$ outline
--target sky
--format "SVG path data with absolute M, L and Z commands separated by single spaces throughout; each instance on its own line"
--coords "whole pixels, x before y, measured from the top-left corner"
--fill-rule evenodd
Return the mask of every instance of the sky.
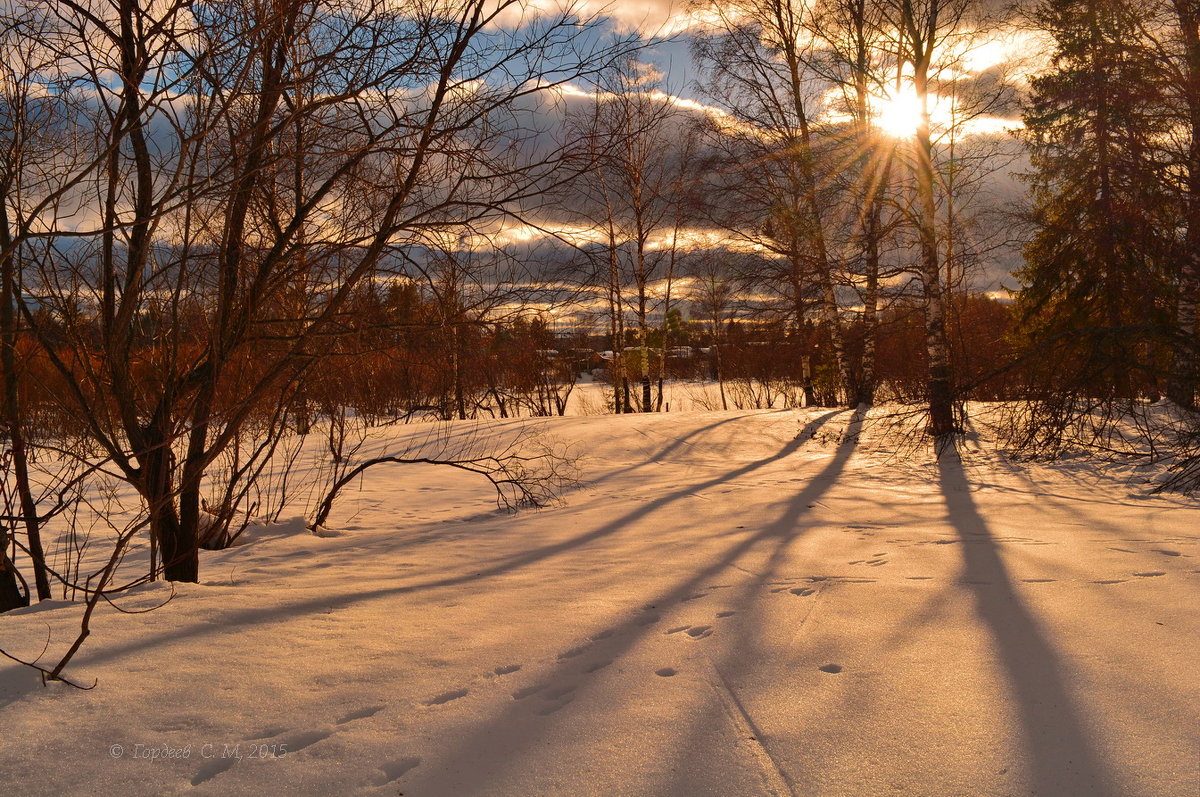
M 640 58 L 661 73 L 660 89 L 688 116 L 717 113 L 699 81 L 701 74 L 692 55 L 692 33 L 705 23 L 702 13 L 685 11 L 685 3 L 673 3 L 669 0 L 619 0 L 606 4 L 582 0 L 582 11 L 607 15 L 612 32 L 645 36 L 648 43 Z M 993 33 L 973 43 L 962 60 L 961 85 L 995 80 L 1002 73 L 1022 79 L 1035 68 L 1031 63 L 1046 49 L 1026 34 L 1001 26 Z M 993 109 L 972 123 L 964 136 L 995 142 L 1007 153 L 1004 167 L 984 182 L 981 200 L 998 208 L 1010 207 L 1020 202 L 1025 188 L 1018 175 L 1028 167 L 1023 158 L 1010 156 L 1019 149 L 1011 133 L 1020 126 L 1019 110 L 1015 104 Z M 1018 287 L 1012 271 L 1020 266 L 1020 254 L 1015 245 L 1004 245 L 989 252 L 973 280 L 973 287 L 996 296 L 1007 296 L 1008 290 Z M 902 93 L 886 102 L 881 101 L 878 111 L 878 124 L 889 134 L 901 138 L 911 133 L 917 108 L 912 93 Z M 590 86 L 567 86 L 563 92 L 566 102 L 577 110 L 593 98 Z M 725 239 L 714 230 L 695 229 L 690 239 L 699 247 L 721 248 Z M 561 220 L 547 217 L 536 222 L 576 236 L 583 235 Z M 935 102 L 934 117 L 947 115 L 952 102 L 945 100 Z M 538 233 L 516 228 L 509 236 L 521 242 Z M 827 115 L 833 119 L 835 111 L 827 107 Z

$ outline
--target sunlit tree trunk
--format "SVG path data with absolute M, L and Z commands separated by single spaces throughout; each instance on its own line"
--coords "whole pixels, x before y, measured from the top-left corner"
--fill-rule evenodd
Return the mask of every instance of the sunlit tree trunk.
M 904 55 L 912 71 L 913 88 L 919 104 L 919 114 L 912 144 L 917 203 L 915 223 L 919 239 L 920 273 L 923 285 L 927 371 L 927 394 L 930 416 L 929 431 L 940 451 L 951 441 L 954 430 L 954 398 L 947 337 L 944 289 L 940 264 L 930 114 L 931 94 L 929 84 L 931 67 L 939 29 L 939 0 L 930 0 L 919 16 L 912 0 L 901 0 L 901 20 L 906 41 Z

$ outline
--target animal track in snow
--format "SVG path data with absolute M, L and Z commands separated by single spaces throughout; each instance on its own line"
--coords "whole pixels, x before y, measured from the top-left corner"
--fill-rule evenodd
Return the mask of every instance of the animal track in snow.
M 791 594 L 801 596 L 808 596 L 814 594 L 817 590 L 814 588 L 794 588 L 789 590 Z
M 1104 580 L 1098 580 L 1091 582 L 1097 584 L 1113 584 L 1124 583 L 1128 580 L 1124 579 L 1108 579 Z
M 496 667 L 493 671 L 495 675 L 500 676 L 507 675 L 519 671 L 522 665 L 518 664 L 511 664 L 513 665 L 508 665 Z
M 659 669 L 655 671 L 655 674 L 661 677 L 671 677 L 677 674 L 677 670 L 673 668 L 669 667 L 665 667 Z
M 426 706 L 442 705 L 466 696 L 470 691 L 466 689 L 459 689 L 446 692 L 439 695 L 426 702 Z
M 820 666 L 818 669 L 825 673 L 834 674 L 842 672 L 842 667 L 837 664 L 831 663 Z
M 700 639 L 708 636 L 712 634 L 712 625 L 700 625 L 689 628 L 686 632 L 688 636 L 694 639 Z
M 1021 580 L 1025 583 L 1046 583 L 1055 582 L 1057 579 L 1047 578 L 1026 578 Z
M 732 616 L 736 614 L 737 611 L 729 610 L 727 611 L 722 611 L 717 613 L 716 616 L 718 618 L 724 618 Z
M 685 625 L 672 628 L 663 633 L 665 635 L 669 635 L 678 633 L 684 631 L 688 630 L 691 626 Z
M 1144 571 L 1142 572 L 1137 572 L 1133 573 L 1134 576 L 1141 577 L 1153 577 L 1166 575 L 1164 571 Z
M 1178 557 L 1182 555 L 1180 551 L 1178 551 L 1167 549 L 1152 549 L 1156 552 L 1165 556 Z

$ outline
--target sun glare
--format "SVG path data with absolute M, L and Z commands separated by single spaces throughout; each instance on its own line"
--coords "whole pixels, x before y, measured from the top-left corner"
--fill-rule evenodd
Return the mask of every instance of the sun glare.
M 873 104 L 875 123 L 881 131 L 888 135 L 899 138 L 908 137 L 915 134 L 919 125 L 921 116 L 921 105 L 916 93 L 909 87 L 892 96 L 877 99 Z

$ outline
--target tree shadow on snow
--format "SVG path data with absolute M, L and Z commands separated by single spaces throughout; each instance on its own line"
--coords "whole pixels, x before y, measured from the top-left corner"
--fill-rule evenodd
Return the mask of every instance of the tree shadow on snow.
M 1097 757 L 1065 679 L 1061 661 L 1039 623 L 1016 590 L 995 541 L 972 498 L 971 488 L 958 455 L 945 455 L 939 461 L 939 481 L 950 521 L 964 544 L 958 546 L 964 562 L 963 579 L 972 590 L 978 614 L 991 635 L 1008 680 L 1021 727 L 1031 788 L 1038 795 L 1107 795 L 1115 793 L 1105 766 Z
M 611 633 L 571 651 L 538 679 L 540 686 L 517 692 L 511 705 L 479 723 L 469 735 L 459 739 L 454 749 L 440 751 L 436 759 L 452 768 L 455 762 L 470 759 L 473 751 L 500 743 L 506 745 L 504 760 L 518 766 L 523 751 L 538 748 L 540 739 L 554 736 L 555 722 L 544 722 L 520 736 L 505 732 L 519 715 L 529 712 L 527 701 L 541 694 L 566 695 L 568 700 L 585 691 L 593 676 L 587 662 L 612 662 L 627 654 L 651 634 L 663 633 L 660 612 L 666 612 L 691 599 L 715 577 L 733 567 L 753 576 L 737 588 L 737 598 L 723 600 L 737 614 L 746 613 L 769 592 L 771 583 L 780 577 L 790 546 L 809 529 L 803 522 L 806 511 L 836 483 L 855 449 L 863 414 L 856 409 L 832 458 L 799 492 L 787 499 L 780 517 L 756 532 L 745 535 L 716 558 L 653 597 L 639 614 L 609 623 Z M 776 454 L 741 467 L 701 484 L 656 500 L 651 509 L 640 508 L 595 531 L 596 535 L 609 526 L 624 526 L 679 497 L 741 476 L 794 453 L 831 419 L 850 411 L 834 411 L 812 420 L 805 430 Z M 680 766 L 672 771 L 671 794 L 711 793 L 712 784 L 703 772 Z M 753 657 L 756 642 L 752 634 L 733 646 L 733 657 Z M 781 780 L 792 793 L 797 793 L 793 782 L 770 750 L 763 746 Z M 756 571 L 737 566 L 740 561 L 756 554 L 766 554 L 765 564 Z M 550 714 L 557 710 L 553 702 L 546 704 Z M 430 772 L 438 769 L 431 758 Z M 754 727 L 743 710 L 743 718 Z
M 695 493 L 744 476 L 794 454 L 823 426 L 843 411 L 832 411 L 811 420 L 800 434 L 777 452 L 715 476 L 699 484 L 692 484 L 641 505 L 601 526 L 568 539 L 504 558 L 492 565 L 468 573 L 409 584 L 338 593 L 297 601 L 283 605 L 230 611 L 222 615 L 219 623 L 199 622 L 142 637 L 130 642 L 82 649 L 73 668 L 84 673 L 88 666 L 119 658 L 124 655 L 178 642 L 209 637 L 234 636 L 244 627 L 280 622 L 318 612 L 324 613 L 363 602 L 421 591 L 466 585 L 509 573 L 570 552 L 624 530 L 648 516 Z M 724 568 L 764 538 L 772 536 L 774 532 L 765 530 L 740 541 L 729 553 L 728 557 L 703 570 L 672 593 L 692 592 L 696 584 Z M 829 486 L 823 483 L 814 495 L 804 498 L 821 481 L 832 481 L 822 473 L 795 501 L 801 505 L 810 502 Z M 11 703 L 35 687 L 13 681 L 5 698 Z

